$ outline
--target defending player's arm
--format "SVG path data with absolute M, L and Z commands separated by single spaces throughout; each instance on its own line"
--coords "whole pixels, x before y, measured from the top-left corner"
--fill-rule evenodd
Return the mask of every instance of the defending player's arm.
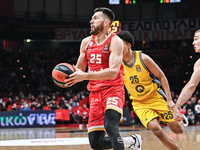
M 114 36 L 111 41 L 110 48 L 111 54 L 110 52 L 109 64 L 109 68 L 107 68 L 103 70 L 96 72 L 84 72 L 78 69 L 79 68 L 81 68 L 81 62 L 80 60 L 78 64 L 77 62 L 77 66 L 78 68 L 74 67 L 76 68 L 76 72 L 75 72 L 69 76 L 71 78 L 67 79 L 66 78 L 66 82 L 68 82 L 71 86 L 76 83 L 85 80 L 99 80 L 114 79 L 116 78 L 119 72 L 122 60 L 123 54 L 123 43 L 121 39 L 117 36 Z
M 144 63 L 149 70 L 151 72 L 160 80 L 162 87 L 166 95 L 167 99 L 167 105 L 170 110 L 174 105 L 174 102 L 172 100 L 169 84 L 167 79 L 165 75 L 158 65 L 147 55 L 142 53 L 142 58 Z
M 174 113 L 174 119 L 177 121 L 179 121 L 183 118 L 179 117 L 180 112 L 179 114 L 179 109 L 192 95 L 196 88 L 199 83 L 200 79 L 200 59 L 195 63 L 194 67 L 194 71 L 189 81 L 184 87 L 181 92 L 175 105 L 173 109 Z

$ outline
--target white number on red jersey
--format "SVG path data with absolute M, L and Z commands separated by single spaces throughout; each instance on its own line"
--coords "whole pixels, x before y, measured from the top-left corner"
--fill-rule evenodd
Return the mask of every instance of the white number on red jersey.
M 94 55 L 96 54 L 91 54 L 90 64 L 91 63 L 101 64 L 102 63 L 101 58 L 101 54 L 98 54 Z M 95 61 L 96 59 L 96 63 Z
M 118 105 L 118 97 L 109 97 L 107 100 L 107 105 L 110 104 Z

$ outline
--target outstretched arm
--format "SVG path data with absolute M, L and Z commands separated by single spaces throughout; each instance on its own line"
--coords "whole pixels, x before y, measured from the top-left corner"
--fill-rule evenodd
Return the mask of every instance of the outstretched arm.
M 179 109 L 192 95 L 196 88 L 199 83 L 200 79 L 200 59 L 198 60 L 197 61 L 194 66 L 194 72 L 193 72 L 191 77 L 189 81 L 184 87 L 181 92 L 175 105 L 173 109 L 174 113 L 174 119 L 177 121 L 179 121 L 179 119 L 182 119 L 178 117 L 180 113 L 179 114 Z

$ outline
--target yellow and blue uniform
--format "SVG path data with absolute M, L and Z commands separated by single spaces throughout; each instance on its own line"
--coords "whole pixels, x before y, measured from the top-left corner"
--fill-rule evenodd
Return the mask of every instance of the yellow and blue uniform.
M 134 61 L 132 65 L 131 66 L 127 65 L 123 60 L 124 70 L 123 75 L 124 79 L 124 83 L 126 88 L 129 93 L 130 99 L 132 100 L 132 104 L 135 112 L 140 119 L 143 124 L 146 128 L 148 124 L 152 119 L 157 118 L 161 121 L 165 122 L 172 122 L 174 121 L 173 116 L 173 112 L 168 110 L 166 99 L 166 96 L 163 90 L 162 90 L 160 81 L 151 73 L 145 65 L 142 59 L 141 52 L 142 51 L 134 51 Z

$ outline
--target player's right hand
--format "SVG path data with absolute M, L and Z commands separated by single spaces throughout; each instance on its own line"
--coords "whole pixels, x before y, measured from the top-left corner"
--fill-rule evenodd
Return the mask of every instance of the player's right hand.
M 80 82 L 84 80 L 84 78 L 85 72 L 82 71 L 75 66 L 73 66 L 75 70 L 75 72 L 69 75 L 69 77 L 63 81 L 66 82 L 69 86 L 69 87 L 77 83 L 78 82 Z
M 175 121 L 178 122 L 183 120 L 183 116 L 180 112 L 178 108 L 175 106 L 177 105 L 175 105 L 172 110 L 173 110 L 173 115 L 175 116 L 173 116 Z

